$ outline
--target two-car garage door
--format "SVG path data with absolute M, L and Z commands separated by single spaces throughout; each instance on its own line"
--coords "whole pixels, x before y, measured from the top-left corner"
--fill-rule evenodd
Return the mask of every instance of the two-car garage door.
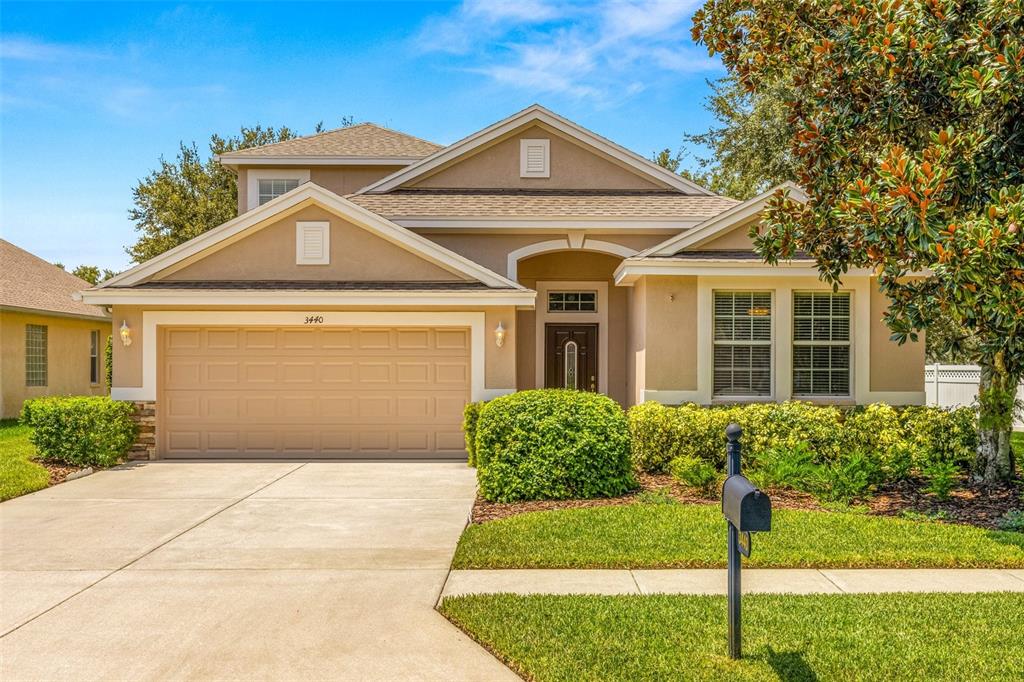
M 465 453 L 461 426 L 462 410 L 470 398 L 470 329 L 450 327 L 165 327 L 160 329 L 157 415 L 158 450 L 163 457 L 456 457 Z

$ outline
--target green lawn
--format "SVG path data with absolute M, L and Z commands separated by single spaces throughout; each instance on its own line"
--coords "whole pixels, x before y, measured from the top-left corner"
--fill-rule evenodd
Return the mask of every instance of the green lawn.
M 637 504 L 527 513 L 466 528 L 453 560 L 453 568 L 625 568 L 724 567 L 726 563 L 725 525 L 718 505 Z M 992 531 L 968 526 L 913 521 L 854 513 L 778 510 L 774 511 L 772 532 L 754 536 L 751 566 L 772 567 L 1024 567 L 1024 533 Z
M 49 473 L 45 468 L 29 459 L 37 453 L 28 439 L 31 429 L 26 426 L 19 425 L 15 419 L 0 420 L 0 501 L 9 499 L 47 487 L 49 480 Z
M 528 680 L 808 680 L 1024 680 L 1024 595 L 1018 593 L 960 594 L 814 595 L 752 595 L 744 598 L 744 660 L 732 661 L 726 655 L 726 603 L 724 597 L 670 595 L 632 596 L 477 595 L 445 599 L 439 610 Z

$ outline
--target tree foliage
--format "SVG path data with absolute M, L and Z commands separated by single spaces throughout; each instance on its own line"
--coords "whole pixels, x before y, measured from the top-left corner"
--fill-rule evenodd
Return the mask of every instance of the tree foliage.
M 105 268 L 101 270 L 98 266 L 87 265 L 83 264 L 75 268 L 71 274 L 94 285 L 96 285 L 116 275 L 114 271 Z
M 789 148 L 791 129 L 786 101 L 791 89 L 786 76 L 780 76 L 764 89 L 753 92 L 747 89 L 733 76 L 709 84 L 712 90 L 704 105 L 718 123 L 703 133 L 685 135 L 684 140 L 692 147 L 710 149 L 708 157 L 695 154 L 699 167 L 707 178 L 707 186 L 717 193 L 739 199 L 748 199 L 784 182 L 796 179 L 794 161 Z
M 769 263 L 801 250 L 813 256 L 824 279 L 837 284 L 852 267 L 873 269 L 891 303 L 884 319 L 899 342 L 917 338 L 918 332 L 944 321 L 966 331 L 974 338 L 982 367 L 980 471 L 988 482 L 1013 476 L 1009 436 L 1015 386 L 1024 371 L 1024 170 L 1024 21 L 1021 0 L 882 0 L 710 0 L 694 15 L 694 36 L 722 59 L 737 83 L 754 94 L 768 91 L 783 78 L 788 78 L 789 143 L 798 182 L 806 188 L 811 200 L 803 205 L 780 195 L 769 205 L 763 232 L 756 236 L 756 247 Z
M 133 262 L 140 263 L 156 256 L 237 216 L 237 190 L 235 174 L 216 161 L 215 155 L 295 138 L 295 133 L 287 127 L 267 128 L 258 125 L 252 128 L 242 127 L 239 135 L 225 138 L 215 134 L 209 141 L 209 156 L 204 158 L 195 143 L 180 143 L 178 153 L 172 162 L 161 156 L 159 168 L 140 181 L 133 190 L 134 205 L 128 212 L 140 235 L 135 244 L 125 249 Z

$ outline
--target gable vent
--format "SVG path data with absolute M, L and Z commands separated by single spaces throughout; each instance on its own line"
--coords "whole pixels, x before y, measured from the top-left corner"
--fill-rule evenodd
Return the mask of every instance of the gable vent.
M 330 248 L 329 241 L 330 231 L 328 221 L 298 221 L 296 235 L 296 263 L 300 265 L 315 264 L 320 265 L 330 263 Z
M 538 178 L 550 178 L 550 139 L 521 139 L 521 177 Z

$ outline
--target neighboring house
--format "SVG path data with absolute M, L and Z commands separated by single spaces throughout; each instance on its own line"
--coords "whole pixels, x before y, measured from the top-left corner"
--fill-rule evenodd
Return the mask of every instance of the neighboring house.
M 111 330 L 111 318 L 102 308 L 74 300 L 78 292 L 90 284 L 4 240 L 0 239 L 0 365 L 0 412 L 3 418 L 17 417 L 25 399 L 50 395 L 105 395 L 107 391 L 105 378 L 104 349 Z
M 445 148 L 369 124 L 222 155 L 220 162 L 238 173 L 240 216 L 83 294 L 85 302 L 113 306 L 114 325 L 126 327 L 132 345 L 115 342 L 113 395 L 156 411 L 153 457 L 239 456 L 444 457 L 462 455 L 461 413 L 465 403 L 532 387 L 564 386 L 607 393 L 625 406 L 646 400 L 705 403 L 800 398 L 829 403 L 923 403 L 923 343 L 896 346 L 881 320 L 886 303 L 869 271 L 851 271 L 837 294 L 819 280 L 812 262 L 801 260 L 768 267 L 753 254 L 747 230 L 757 222 L 768 195 L 742 203 L 710 192 L 536 104 Z

